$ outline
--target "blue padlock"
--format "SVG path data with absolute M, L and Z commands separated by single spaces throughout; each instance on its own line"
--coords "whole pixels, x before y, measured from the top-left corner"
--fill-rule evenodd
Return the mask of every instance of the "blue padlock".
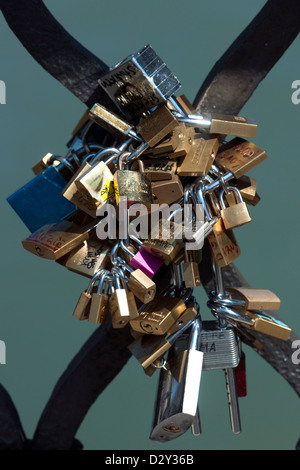
M 62 189 L 66 186 L 67 182 L 62 175 L 60 171 L 64 166 L 61 164 L 57 166 L 51 166 L 41 173 L 36 176 L 30 181 L 6 199 L 30 231 L 34 232 L 46 224 L 57 222 L 71 213 L 76 209 L 73 203 L 72 203 L 62 196 Z

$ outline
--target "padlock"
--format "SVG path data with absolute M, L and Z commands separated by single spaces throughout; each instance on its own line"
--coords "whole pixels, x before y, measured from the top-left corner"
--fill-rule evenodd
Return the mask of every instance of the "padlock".
M 99 79 L 99 83 L 104 90 L 121 111 L 131 119 L 137 116 L 141 116 L 145 111 L 149 110 L 166 101 L 180 87 L 180 83 L 167 67 L 165 63 L 159 58 L 151 46 L 147 45 L 135 54 L 131 55 L 118 64 L 106 74 Z
M 92 277 L 99 271 L 102 269 L 109 269 L 111 266 L 110 257 L 109 255 L 110 247 L 102 242 L 96 240 L 88 239 L 80 246 L 71 251 L 67 256 L 64 262 L 64 266 L 71 271 L 81 274 L 85 276 Z
M 53 160 L 54 156 L 52 153 L 47 153 L 41 160 L 32 167 L 32 170 L 35 175 L 37 175 L 41 173 L 45 170 L 51 165 L 56 166 L 60 165 L 60 161 L 58 160 Z
M 152 255 L 142 248 L 143 242 L 140 243 L 141 248 L 139 250 L 135 249 L 135 254 L 131 252 L 129 248 L 125 244 L 123 239 L 120 244 L 120 246 L 125 253 L 130 257 L 129 265 L 136 270 L 139 269 L 151 279 L 162 265 L 164 264 L 164 261 Z
M 252 201 L 255 197 L 256 193 L 257 181 L 255 178 L 250 177 L 246 175 L 243 175 L 243 176 L 238 179 L 237 179 L 232 182 L 233 186 L 236 186 L 240 191 L 243 198 L 247 201 Z
M 137 359 L 145 370 L 154 362 L 158 359 L 162 357 L 172 346 L 177 339 L 191 326 L 194 320 L 194 319 L 189 322 L 185 324 L 182 328 L 173 334 L 164 336 L 162 335 L 153 335 L 145 334 L 137 339 L 131 344 L 128 347 L 133 356 Z
M 221 152 L 217 154 L 215 162 L 222 168 L 232 173 L 237 178 L 239 178 L 252 169 L 267 158 L 266 153 L 256 145 L 250 142 L 240 138 L 235 138 L 223 147 Z
M 157 295 L 151 302 L 141 307 L 139 311 L 139 316 L 135 319 L 130 321 L 130 324 L 133 330 L 143 333 L 154 335 L 164 335 L 168 330 L 176 321 L 182 313 L 186 310 L 186 306 L 183 300 L 179 298 L 159 295 Z
M 116 201 L 117 205 L 122 199 L 122 201 L 126 200 L 127 208 L 136 203 L 145 205 L 144 206 L 149 210 L 153 201 L 151 186 L 151 181 L 146 175 L 139 171 L 133 171 L 124 169 L 124 155 L 119 160 L 119 165 L 121 169 L 117 170 L 114 175 L 114 186 Z
M 128 296 L 124 283 L 122 288 L 122 279 L 118 273 L 114 273 L 114 279 L 111 285 L 112 294 L 109 298 L 109 302 L 110 312 L 112 320 L 112 324 L 113 328 L 123 328 L 129 321 L 137 316 L 138 312 L 134 300 L 134 296 Z
M 48 224 L 52 224 L 74 212 L 75 208 L 74 204 L 64 198 L 61 193 L 67 182 L 71 178 L 72 174 L 65 175 L 63 163 L 57 166 L 52 165 L 34 178 L 21 188 L 9 197 L 7 199 L 8 202 L 26 226 L 31 232 L 35 232 L 43 226 Z
M 227 186 L 228 191 L 234 192 L 237 195 L 238 201 L 237 203 L 231 206 L 227 207 L 225 205 L 224 198 L 225 190 L 223 189 L 220 194 L 221 212 L 221 216 L 226 230 L 227 230 L 241 226 L 251 222 L 251 218 L 248 211 L 246 204 L 243 200 L 241 195 L 238 189 L 232 186 Z
M 193 126 L 212 134 L 233 135 L 243 137 L 256 137 L 257 126 L 252 119 L 244 118 L 246 117 L 204 112 L 202 115 L 196 114 L 188 114 L 178 113 L 174 112 L 179 121 Z
M 38 230 L 22 241 L 22 244 L 25 249 L 38 256 L 50 260 L 56 260 L 68 253 L 83 242 L 89 238 L 89 232 L 95 225 L 95 221 L 89 222 L 86 226 L 81 226 L 74 222 L 74 215 L 68 220 L 66 219 L 57 223 L 46 225 Z
M 240 351 L 238 342 L 234 330 L 231 326 L 220 327 L 218 321 L 202 321 L 201 342 L 200 350 L 204 353 L 203 370 L 209 370 L 233 368 L 238 366 L 240 359 Z
M 156 284 L 143 272 L 139 269 L 132 270 L 129 266 L 130 272 L 129 278 L 127 286 L 129 290 L 142 302 L 146 304 L 150 302 L 154 299 L 156 292 Z
M 107 272 L 103 271 L 103 273 L 100 278 L 98 286 L 96 292 L 92 293 L 91 301 L 89 310 L 88 319 L 89 322 L 100 324 L 106 323 L 109 315 L 109 307 L 108 302 L 109 298 L 108 293 L 109 284 L 106 282 L 106 278 Z
M 186 309 L 178 318 L 174 324 L 168 329 L 167 334 L 167 335 L 171 335 L 176 332 L 178 331 L 189 322 L 195 318 L 199 312 L 199 308 L 198 304 L 194 301 L 193 301 L 189 304 L 187 304 L 187 308 Z
M 233 304 L 235 309 L 241 312 L 244 312 L 248 310 L 280 310 L 280 299 L 274 293 L 267 289 L 261 288 L 239 287 L 229 287 L 225 289 L 229 295 L 231 299 L 235 299 L 239 301 Z
M 84 162 L 81 166 L 73 176 L 68 183 L 62 190 L 62 196 L 71 202 L 76 206 L 88 214 L 92 217 L 95 217 L 95 205 L 91 199 L 89 200 L 85 198 L 79 190 L 75 183 L 77 179 L 84 174 L 87 170 L 91 169 L 91 165 L 87 162 Z
M 251 119 L 240 116 L 229 115 L 214 113 L 210 113 L 206 112 L 202 114 L 203 118 L 210 120 L 211 124 L 209 132 L 214 133 L 226 135 L 232 135 L 236 136 L 252 138 L 256 137 L 257 128 L 257 124 Z
M 192 127 L 188 127 L 181 123 L 174 128 L 173 133 L 178 135 L 179 143 L 173 151 L 168 153 L 168 158 L 173 159 L 183 157 L 185 157 L 190 151 L 193 144 L 195 133 L 195 129 Z M 158 146 L 152 149 L 154 151 Z
M 156 109 L 140 121 L 136 128 L 138 132 L 146 143 L 151 147 L 155 146 L 175 128 L 178 124 L 178 122 L 171 111 L 170 111 L 166 105 L 161 105 Z
M 157 257 L 164 261 L 173 261 L 178 255 L 182 248 L 183 243 L 182 238 L 183 229 L 181 224 L 176 223 L 170 220 L 161 219 L 158 223 L 158 226 L 154 224 L 154 225 L 151 229 L 151 234 L 148 235 L 152 238 L 144 239 L 143 246 L 144 250 L 148 251 L 152 255 Z M 153 233 L 157 234 L 153 238 Z
M 233 262 L 241 253 L 238 243 L 232 230 L 225 230 L 221 217 L 215 223 L 215 218 L 213 218 L 203 192 L 203 187 L 200 181 L 198 184 L 196 191 L 196 198 L 198 203 L 202 205 L 207 221 L 211 230 L 207 236 L 212 252 L 214 258 L 219 266 L 222 267 L 226 266 Z
M 290 338 L 291 328 L 271 315 L 261 311 L 249 311 L 243 312 L 244 315 L 254 321 L 252 325 L 243 324 L 239 324 L 241 328 L 245 328 L 250 331 L 254 331 L 283 341 L 286 341 Z
M 95 285 L 95 284 L 102 275 L 102 271 L 97 273 L 96 273 L 94 277 L 90 280 L 88 287 L 85 291 L 82 292 L 77 303 L 74 311 L 72 315 L 80 321 L 88 319 L 91 301 L 93 292 Z
M 198 262 L 196 261 L 197 251 L 189 250 L 185 250 L 185 260 L 182 264 L 182 268 L 183 276 L 185 284 L 185 287 L 189 288 L 190 287 L 196 287 L 201 285 L 200 275 L 199 273 Z
M 178 163 L 177 174 L 180 176 L 204 176 L 208 174 L 209 170 L 215 159 L 219 147 L 220 139 L 218 136 L 208 136 L 196 134 L 191 148 L 185 157 L 181 158 Z
M 213 230 L 207 237 L 214 257 L 220 267 L 223 267 L 229 265 L 239 257 L 241 253 L 238 243 L 234 234 L 232 230 L 226 230 L 221 219 L 219 219 L 213 226 Z
M 153 424 L 150 439 L 159 442 L 167 442 L 178 437 L 187 431 L 193 425 L 197 411 L 200 384 L 203 358 L 203 353 L 199 350 L 200 336 L 200 319 L 196 318 L 192 324 L 186 357 L 182 357 L 181 352 L 176 350 L 176 341 L 168 355 L 166 367 L 161 369 L 160 378 L 158 386 Z M 177 373 L 182 363 L 183 373 L 178 377 Z M 172 368 L 172 362 L 176 362 L 176 367 Z M 175 368 L 175 376 L 173 372 Z
M 140 140 L 134 131 L 133 126 L 124 120 L 120 119 L 116 114 L 111 111 L 107 109 L 102 105 L 98 103 L 96 103 L 89 112 L 89 118 L 105 129 L 110 133 L 119 139 L 128 139 L 130 136 L 136 140 Z
M 165 180 L 171 180 L 177 169 L 177 161 L 172 161 L 165 159 L 143 159 L 144 171 L 145 175 L 149 178 L 151 182 Z
M 113 175 L 107 165 L 103 161 L 99 161 L 89 168 L 83 173 L 78 176 L 74 182 L 75 185 L 82 197 L 92 204 L 93 206 L 94 215 L 96 216 L 97 209 L 99 208 L 114 196 Z
M 170 205 L 179 200 L 183 195 L 183 188 L 182 184 L 178 175 L 172 175 L 171 180 L 158 181 L 152 182 L 151 186 L 152 192 L 156 200 L 156 204 L 166 204 Z

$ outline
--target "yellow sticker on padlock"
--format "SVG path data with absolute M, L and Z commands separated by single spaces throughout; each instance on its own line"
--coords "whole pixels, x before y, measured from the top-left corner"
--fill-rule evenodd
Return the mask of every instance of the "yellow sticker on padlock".
M 105 202 L 114 196 L 114 188 L 113 181 L 109 179 L 106 179 L 102 189 L 101 188 L 100 196 L 103 201 L 104 202 Z

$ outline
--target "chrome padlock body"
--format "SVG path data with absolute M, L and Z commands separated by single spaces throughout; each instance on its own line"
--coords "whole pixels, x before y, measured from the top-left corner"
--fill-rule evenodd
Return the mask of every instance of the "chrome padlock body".
M 114 67 L 111 71 L 104 75 L 99 79 L 99 83 L 104 90 L 120 110 L 129 118 L 140 116 L 146 111 L 152 109 L 168 99 L 181 86 L 179 81 L 171 72 L 166 65 L 157 55 L 149 44 L 134 54 L 129 56 Z
M 238 366 L 240 359 L 240 348 L 234 330 L 230 325 L 225 328 L 220 328 L 218 321 L 211 320 L 213 321 L 202 321 L 202 326 L 200 336 L 200 346 L 199 350 L 203 352 L 204 355 L 203 360 L 203 370 L 216 370 L 221 369 L 234 368 Z M 183 351 L 187 348 L 188 337 L 185 332 L 176 342 L 178 350 L 179 349 Z

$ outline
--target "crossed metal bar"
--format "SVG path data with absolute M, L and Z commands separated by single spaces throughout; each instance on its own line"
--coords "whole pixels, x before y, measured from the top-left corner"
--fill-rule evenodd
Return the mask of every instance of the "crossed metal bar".
M 96 330 L 73 359 L 58 381 L 41 416 L 32 440 L 26 438 L 16 409 L 7 391 L 0 384 L 0 450 L 16 449 L 55 450 L 69 450 L 82 447 L 75 438 L 76 433 L 91 405 L 122 369 L 130 357 L 128 346 L 132 341 L 128 326 L 119 331 L 107 323 Z M 213 110 L 220 113 L 238 114 L 260 83 L 298 35 L 300 28 L 300 0 L 269 0 L 258 14 L 217 62 L 200 88 L 193 103 L 198 111 Z M 70 35 L 55 19 L 41 0 L 0 0 L 0 7 L 9 26 L 27 50 L 42 67 L 90 108 L 96 101 L 113 110 L 114 106 L 100 88 L 97 80 L 110 69 L 104 62 L 92 54 Z M 276 370 L 300 396 L 300 373 L 291 362 L 291 343 L 299 338 L 293 331 L 289 340 L 285 342 L 256 333 L 247 338 L 248 344 Z M 214 278 L 209 247 L 205 243 L 202 262 L 199 266 L 202 283 L 207 293 L 214 288 Z M 225 286 L 248 286 L 247 282 L 239 272 L 235 264 L 223 268 Z M 163 289 L 170 279 L 168 267 L 155 279 L 159 289 Z M 263 349 L 257 350 L 253 343 L 256 338 L 263 344 Z M 271 313 L 275 318 L 280 319 L 277 314 Z

